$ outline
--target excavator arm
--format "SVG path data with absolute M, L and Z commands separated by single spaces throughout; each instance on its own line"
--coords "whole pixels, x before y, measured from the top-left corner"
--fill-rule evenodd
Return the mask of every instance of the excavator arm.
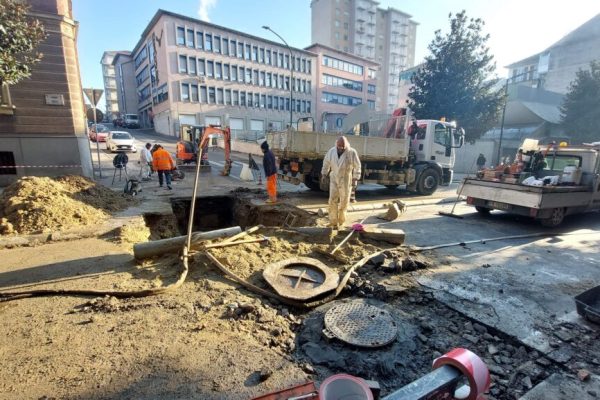
M 224 128 L 212 126 L 209 126 L 204 129 L 201 139 L 200 137 L 200 146 L 199 146 L 202 150 L 202 156 L 201 158 L 202 162 L 208 162 L 208 148 L 210 137 L 210 135 L 216 134 L 222 136 L 223 136 L 224 141 L 225 163 L 223 171 L 220 173 L 224 176 L 228 176 L 230 173 L 232 164 L 231 157 L 231 136 L 229 127 Z

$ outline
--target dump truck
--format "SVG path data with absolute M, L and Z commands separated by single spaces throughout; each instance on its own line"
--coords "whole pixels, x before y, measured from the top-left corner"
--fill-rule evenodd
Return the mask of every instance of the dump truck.
M 493 210 L 499 210 L 514 214 L 528 216 L 540 221 L 543 226 L 555 227 L 561 224 L 566 216 L 600 209 L 600 146 L 574 146 L 545 148 L 539 147 L 534 150 L 517 153 L 516 160 L 512 165 L 497 169 L 480 171 L 477 177 L 466 177 L 456 191 L 459 195 L 466 196 L 467 204 L 474 207 L 481 215 L 487 215 Z
M 453 123 L 439 120 L 413 120 L 409 110 L 402 109 L 391 116 L 381 119 L 373 119 L 355 125 L 349 133 L 344 135 L 352 147 L 357 151 L 362 164 L 362 175 L 359 183 L 381 184 L 391 189 L 399 188 L 424 195 L 429 195 L 435 192 L 439 185 L 448 185 L 452 180 L 456 148 L 462 147 L 464 140 L 464 131 Z M 334 146 L 339 133 L 334 133 L 307 131 L 296 131 L 289 129 L 285 131 L 267 133 L 266 139 L 279 162 L 278 171 L 279 179 L 295 184 L 303 183 L 312 190 L 328 190 L 328 178 L 322 180 L 320 174 L 324 157 L 329 149 Z

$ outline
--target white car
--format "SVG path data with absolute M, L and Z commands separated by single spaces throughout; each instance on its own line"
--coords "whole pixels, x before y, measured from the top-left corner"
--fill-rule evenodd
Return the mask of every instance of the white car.
M 112 152 L 137 152 L 133 137 L 130 133 L 123 131 L 111 131 L 106 139 L 106 149 Z

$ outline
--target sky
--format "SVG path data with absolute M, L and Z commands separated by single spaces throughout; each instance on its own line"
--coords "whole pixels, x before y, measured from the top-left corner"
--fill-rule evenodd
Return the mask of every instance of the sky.
M 310 0 L 72 0 L 74 19 L 79 22 L 78 48 L 83 87 L 103 88 L 100 60 L 105 50 L 132 50 L 146 26 L 156 12 L 160 8 L 275 41 L 277 37 L 260 27 L 268 25 L 294 47 L 303 48 L 311 44 L 311 17 Z M 496 62 L 498 77 L 508 76 L 504 66 L 542 51 L 596 15 L 600 13 L 600 0 L 572 0 L 555 5 L 547 0 L 379 0 L 381 8 L 393 7 L 411 15 L 418 24 L 417 30 L 415 62 L 420 63 L 428 54 L 428 46 L 434 38 L 434 31 L 441 30 L 443 34 L 449 30 L 449 14 L 466 10 L 467 16 L 484 20 L 484 32 L 490 34 L 488 44 Z

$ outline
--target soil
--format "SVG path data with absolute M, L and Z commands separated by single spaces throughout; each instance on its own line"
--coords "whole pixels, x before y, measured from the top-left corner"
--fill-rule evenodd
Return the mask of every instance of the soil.
M 6 188 L 0 197 L 0 234 L 24 234 L 59 231 L 70 229 L 76 227 L 93 225 L 107 219 L 111 212 L 120 211 L 136 203 L 134 198 L 115 192 L 81 176 L 63 176 L 58 178 L 38 177 L 24 177 Z

